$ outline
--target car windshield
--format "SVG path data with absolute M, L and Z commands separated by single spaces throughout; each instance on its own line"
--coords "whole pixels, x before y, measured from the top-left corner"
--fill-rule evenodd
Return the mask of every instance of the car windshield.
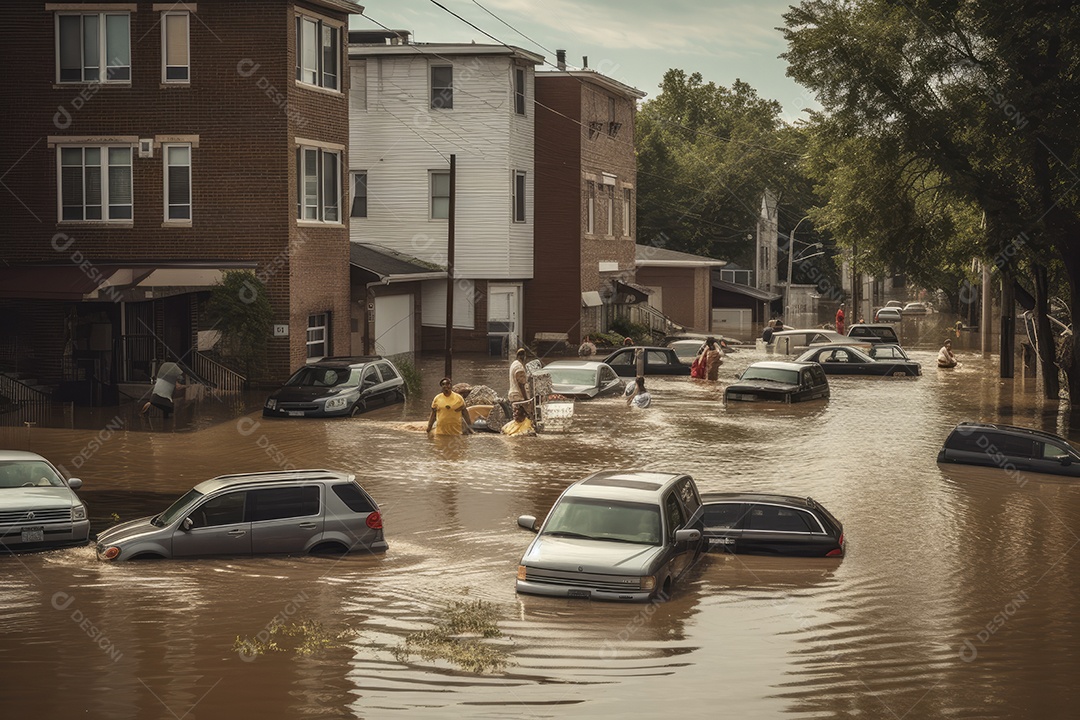
M 653 545 L 660 545 L 661 527 L 659 507 L 655 505 L 571 497 L 565 498 L 556 505 L 546 523 L 543 534 L 557 536 Z
M 549 373 L 552 384 L 569 385 L 594 385 L 596 381 L 596 375 L 594 370 L 585 368 L 578 368 L 551 366 L 548 366 L 544 369 Z
M 299 370 L 286 382 L 286 386 L 315 387 L 324 387 L 355 386 L 359 384 L 359 370 L 350 370 L 346 368 L 331 368 L 315 366 L 308 366 Z
M 798 371 L 775 368 L 749 367 L 744 372 L 740 379 L 744 381 L 749 380 L 761 380 L 779 382 L 795 385 L 799 384 Z
M 62 487 L 67 484 L 62 480 L 48 463 L 41 461 L 10 461 L 0 462 L 0 488 L 14 488 L 26 486 L 43 487 Z
M 204 495 L 195 489 L 191 489 L 175 502 L 163 513 L 152 519 L 152 524 L 159 527 L 163 527 L 172 523 L 188 508 L 197 500 Z

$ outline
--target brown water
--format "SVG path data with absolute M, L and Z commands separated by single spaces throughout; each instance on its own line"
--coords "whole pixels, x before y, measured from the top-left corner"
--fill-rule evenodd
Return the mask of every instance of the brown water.
M 834 378 L 831 401 L 802 407 L 723 407 L 721 385 L 760 354 L 744 351 L 728 357 L 717 386 L 686 379 L 649 379 L 653 408 L 631 412 L 616 398 L 577 404 L 573 435 L 431 439 L 406 423 L 425 420 L 442 361 L 424 361 L 425 396 L 356 419 L 265 422 L 256 414 L 195 431 L 116 430 L 106 434 L 99 430 L 1 429 L 0 446 L 40 452 L 82 477 L 95 528 L 160 510 L 191 485 L 220 473 L 276 469 L 284 465 L 351 470 L 382 505 L 390 548 L 383 556 L 218 559 L 100 564 L 90 548 L 0 558 L 0 704 L 6 717 L 177 718 L 438 717 L 740 717 L 998 718 L 1075 716 L 1080 672 L 1080 483 L 1044 476 L 1013 477 L 1000 470 L 938 468 L 934 458 L 949 428 L 963 419 L 997 420 L 1051 430 L 1079 440 L 1054 408 L 1043 406 L 1032 380 L 999 381 L 995 361 L 970 354 L 954 372 L 935 369 L 931 352 L 916 353 L 927 374 L 917 379 Z M 515 527 L 518 514 L 543 515 L 568 482 L 612 466 L 689 471 L 704 490 L 750 490 L 812 495 L 844 522 L 849 552 L 842 561 L 709 556 L 664 604 L 624 605 L 514 595 L 516 564 L 531 535 Z M 487 600 L 499 609 L 511 666 L 499 674 L 471 675 L 441 661 L 397 660 L 391 651 L 411 632 L 429 627 L 439 608 L 462 597 Z M 329 628 L 360 631 L 347 645 L 309 656 L 277 652 L 246 659 L 232 649 L 237 636 L 254 637 L 276 616 L 315 618 Z M 456 379 L 487 382 L 504 392 L 505 365 L 458 359 Z

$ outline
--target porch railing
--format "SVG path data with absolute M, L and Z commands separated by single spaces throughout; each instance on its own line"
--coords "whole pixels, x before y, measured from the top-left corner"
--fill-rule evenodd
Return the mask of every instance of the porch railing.
M 229 368 L 213 360 L 200 352 L 195 351 L 191 358 L 191 368 L 195 376 L 210 385 L 220 394 L 240 394 L 247 388 L 247 378 Z

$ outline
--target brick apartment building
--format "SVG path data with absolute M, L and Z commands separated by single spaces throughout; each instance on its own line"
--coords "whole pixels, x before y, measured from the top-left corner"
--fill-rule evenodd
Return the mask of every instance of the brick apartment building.
M 203 312 L 206 298 L 224 271 L 246 267 L 265 281 L 273 310 L 274 337 L 269 341 L 267 379 L 282 377 L 309 357 L 349 352 L 349 233 L 347 216 L 348 78 L 346 53 L 348 16 L 363 9 L 349 0 L 281 0 L 107 3 L 12 0 L 3 4 L 3 42 L 23 68 L 0 79 L 6 122 L 0 153 L 0 183 L 0 370 L 26 372 L 82 401 L 116 403 L 119 383 L 149 379 L 157 362 L 180 358 L 198 372 L 200 331 L 211 330 Z
M 635 233 L 636 159 L 634 144 L 636 101 L 645 96 L 642 92 L 592 70 L 561 70 L 536 73 L 535 157 L 536 161 L 534 276 L 525 286 L 525 327 L 529 341 L 539 333 L 566 333 L 570 342 L 577 344 L 588 333 L 605 330 L 605 312 L 613 302 L 629 297 L 636 302 L 647 298 L 635 284 Z M 565 67 L 560 51 L 559 68 Z

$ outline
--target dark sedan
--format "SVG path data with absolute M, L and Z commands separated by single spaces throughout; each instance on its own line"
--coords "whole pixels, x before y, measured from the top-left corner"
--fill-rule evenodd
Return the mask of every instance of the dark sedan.
M 907 359 L 885 358 L 876 359 L 859 349 L 849 345 L 835 345 L 811 349 L 799 356 L 798 361 L 819 363 L 826 374 L 847 375 L 902 376 L 917 376 L 921 374 L 921 364 Z
M 644 375 L 661 375 L 690 376 L 690 366 L 681 362 L 677 354 L 671 348 L 657 347 L 627 346 L 616 350 L 603 361 L 612 368 L 620 377 L 633 377 L 637 376 L 636 351 L 643 351 L 645 355 Z
M 954 463 L 1001 468 L 1013 476 L 1018 472 L 1033 472 L 1080 477 L 1080 453 L 1065 438 L 1049 433 L 1033 429 L 999 424 L 963 422 L 956 426 L 946 439 L 937 459 L 938 463 Z
M 820 365 L 806 362 L 770 362 L 756 362 L 745 369 L 738 381 L 726 387 L 724 397 L 726 404 L 735 401 L 757 401 L 790 403 L 828 398 L 830 394 L 828 381 Z
M 542 369 L 550 375 L 553 392 L 568 397 L 578 399 L 589 399 L 605 395 L 622 393 L 624 385 L 612 368 L 601 362 L 568 360 L 559 360 L 548 364 Z
M 770 494 L 702 493 L 704 516 L 704 535 L 708 550 L 735 553 L 779 555 L 810 557 L 843 557 L 845 540 L 842 524 L 827 510 L 812 499 Z
M 269 417 L 322 417 L 355 415 L 375 406 L 403 402 L 405 397 L 405 384 L 400 374 L 390 361 L 378 356 L 338 357 L 326 358 L 301 368 L 279 389 L 272 393 L 264 404 L 263 415 Z

